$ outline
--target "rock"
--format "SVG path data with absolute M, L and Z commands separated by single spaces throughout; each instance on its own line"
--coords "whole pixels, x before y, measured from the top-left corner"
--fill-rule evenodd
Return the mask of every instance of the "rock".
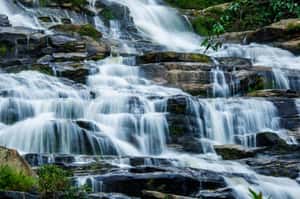
M 3 199 L 22 199 L 20 198 L 25 199 L 39 199 L 40 197 L 39 195 L 35 195 L 23 192 L 11 191 L 0 191 L 0 198 Z
M 192 53 L 188 53 L 168 52 L 155 52 L 153 53 L 148 53 L 138 57 L 137 59 L 137 63 L 140 64 L 154 63 L 165 62 L 193 62 L 208 63 L 212 63 L 212 61 L 208 56 L 201 54 Z
M 172 199 L 196 199 L 196 198 L 181 196 L 177 195 L 167 194 L 155 191 L 151 191 L 143 190 L 142 193 L 142 197 L 140 198 L 145 199 L 167 199 L 165 198 Z
M 6 147 L 0 147 L 0 165 L 7 165 L 12 167 L 18 171 L 31 176 L 35 175 L 33 171 L 31 169 L 29 165 L 23 157 L 18 154 L 17 150 L 5 148 Z
M 188 196 L 197 193 L 200 185 L 199 181 L 189 176 L 169 172 L 161 173 L 160 172 L 143 174 L 132 174 L 122 172 L 124 173 L 112 173 L 109 175 L 105 175 L 94 178 L 98 181 L 103 182 L 103 192 L 113 192 L 122 193 L 131 196 L 138 196 L 138 197 L 142 196 L 142 190 L 152 190 L 175 194 L 183 195 Z
M 243 159 L 240 161 L 242 164 L 246 164 L 255 171 L 260 174 L 269 176 L 280 177 L 285 177 L 289 178 L 296 179 L 299 177 L 300 167 L 300 163 L 299 148 L 295 150 L 292 149 L 286 152 L 284 153 L 286 154 L 281 154 L 281 151 L 277 151 L 277 152 L 271 149 L 270 151 L 265 151 L 260 155 L 256 157 L 252 158 Z
M 299 55 L 300 53 L 300 37 L 296 38 L 294 38 L 290 40 L 282 42 L 276 42 L 275 41 L 274 46 L 284 49 L 288 50 L 295 54 Z
M 266 90 L 258 90 L 247 94 L 248 96 L 253 97 L 274 97 L 291 98 L 299 98 L 300 96 L 300 92 L 295 91 L 291 90 L 275 89 L 268 89 Z
M 250 157 L 254 157 L 256 153 L 256 150 L 251 149 L 247 149 L 239 145 L 229 144 L 225 145 L 215 145 L 214 148 L 217 154 L 221 156 L 225 160 L 233 160 L 246 158 Z
M 252 42 L 264 43 L 264 42 L 285 41 L 300 36 L 299 33 L 299 29 L 296 28 L 300 25 L 300 20 L 297 18 L 294 19 L 285 19 L 262 28 L 251 33 L 247 36 L 247 42 L 251 43 Z
M 263 133 L 258 133 L 256 136 L 256 146 L 259 147 L 288 147 L 288 145 L 285 140 L 284 140 L 277 135 L 276 133 L 268 132 L 261 132 Z
M 0 27 L 10 27 L 11 25 L 9 21 L 8 16 L 1 14 L 0 15 Z

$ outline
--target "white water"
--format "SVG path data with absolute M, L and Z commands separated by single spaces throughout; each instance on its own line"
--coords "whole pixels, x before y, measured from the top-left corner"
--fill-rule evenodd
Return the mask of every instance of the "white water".
M 119 155 L 153 155 L 170 158 L 177 158 L 186 166 L 223 172 L 248 174 L 255 179 L 255 190 L 261 189 L 267 196 L 271 195 L 273 199 L 297 198 L 300 194 L 299 186 L 295 181 L 283 178 L 274 178 L 257 175 L 246 167 L 236 163 L 212 159 L 206 154 L 200 156 L 171 152 L 166 145 L 166 137 L 168 133 L 166 118 L 166 101 L 170 96 L 180 94 L 186 95 L 181 90 L 157 86 L 139 76 L 138 67 L 124 64 L 122 57 L 108 59 L 102 62 L 90 63 L 98 67 L 99 73 L 90 76 L 88 87 L 80 89 L 72 87 L 56 78 L 33 72 L 24 72 L 17 74 L 0 74 L 0 87 L 1 91 L 0 110 L 0 118 L 2 123 L 0 131 L 0 145 L 16 148 L 24 152 Z M 280 130 L 277 111 L 273 104 L 264 100 L 236 99 L 203 99 L 193 102 L 193 111 L 197 117 L 200 129 L 199 134 L 203 139 L 208 139 L 213 143 L 223 144 L 238 143 L 247 146 L 255 146 L 253 139 L 257 131 L 270 130 L 276 131 Z M 141 0 L 137 1 L 127 0 L 111 0 L 128 6 L 135 23 L 145 37 L 174 50 L 198 50 L 198 40 L 189 30 L 186 25 L 174 10 L 158 4 L 153 0 Z M 273 67 L 296 67 L 298 59 L 283 51 L 260 45 L 246 46 L 232 45 L 215 55 L 217 56 L 232 56 L 236 54 L 243 57 L 251 58 L 256 65 L 267 64 Z M 227 179 L 228 183 L 236 192 L 239 198 L 248 198 L 247 188 L 253 185 L 243 180 Z M 96 126 L 95 130 L 84 131 L 77 125 L 76 120 L 82 120 L 90 122 Z M 227 93 L 226 83 L 217 76 L 214 81 Z M 289 62 L 281 63 L 275 56 L 279 56 Z M 96 97 L 92 98 L 89 94 L 91 90 L 95 93 Z M 110 33 L 118 38 L 119 31 Z M 10 12 L 6 11 L 11 19 L 15 16 Z M 7 4 L 3 5 L 1 0 L 0 7 L 7 8 Z M 30 27 L 30 23 L 26 20 L 25 26 Z
M 139 31 L 143 34 L 144 37 L 164 46 L 166 46 L 170 49 L 175 50 L 183 50 L 194 51 L 195 49 L 199 49 L 200 39 L 193 33 L 190 31 L 189 24 L 184 21 L 183 18 L 178 15 L 175 10 L 166 6 L 160 4 L 155 1 L 157 0 L 141 0 L 137 1 L 129 0 L 108 0 L 128 7 L 130 11 L 130 15 Z
M 10 3 L 11 0 L 1 0 L 0 3 L 0 14 L 2 14 L 7 15 L 12 26 L 17 26 L 30 28 L 35 29 L 41 28 L 38 23 L 35 17 L 29 15 L 22 10 L 18 8 L 15 4 Z
M 212 78 L 213 86 L 212 93 L 213 97 L 226 97 L 230 96 L 230 89 L 228 84 L 227 83 L 225 75 L 223 71 L 218 68 L 214 69 L 213 68 L 211 72 L 212 74 Z

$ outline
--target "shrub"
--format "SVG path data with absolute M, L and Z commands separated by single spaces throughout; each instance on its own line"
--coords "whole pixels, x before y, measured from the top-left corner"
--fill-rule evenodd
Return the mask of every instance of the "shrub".
M 69 178 L 70 174 L 64 170 L 54 165 L 44 165 L 46 166 L 42 166 L 38 171 L 39 180 L 38 178 L 39 191 L 43 194 L 46 194 L 58 192 L 64 192 L 70 189 L 71 185 Z
M 25 175 L 25 174 L 16 170 L 17 169 L 6 165 L 4 166 L 0 166 L 0 190 L 10 191 L 14 191 L 29 192 L 33 190 L 36 187 L 37 183 L 36 179 L 34 177 Z

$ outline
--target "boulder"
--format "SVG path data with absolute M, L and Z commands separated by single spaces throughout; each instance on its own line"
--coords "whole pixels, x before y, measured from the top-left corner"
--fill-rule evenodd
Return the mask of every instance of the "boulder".
M 279 135 L 275 133 L 269 132 L 261 132 L 263 133 L 258 133 L 256 136 L 256 146 L 259 147 L 286 147 L 289 145 L 286 142 L 286 141 L 279 137 Z
M 1 14 L 0 15 L 0 27 L 10 27 L 11 25 L 9 21 L 8 16 Z
M 35 175 L 33 171 L 31 169 L 29 165 L 26 161 L 17 151 L 17 150 L 5 148 L 6 147 L 0 147 L 0 165 L 7 165 L 14 168 L 15 169 L 20 172 L 22 172 L 27 175 L 31 175 L 31 176 Z
M 96 177 L 95 178 L 96 181 L 100 181 L 103 183 L 102 187 L 104 192 L 113 192 L 122 193 L 130 196 L 134 196 L 141 197 L 143 190 L 152 190 L 175 194 L 189 196 L 197 193 L 200 186 L 200 182 L 196 179 L 190 176 L 176 173 L 166 172 L 163 173 L 159 172 L 151 173 L 135 174 L 120 172 L 122 173 L 112 173 L 108 175 L 104 175 Z
M 226 145 L 215 145 L 214 148 L 217 154 L 221 156 L 225 160 L 233 160 L 246 158 L 250 157 L 254 157 L 256 153 L 256 150 L 250 149 L 245 148 L 240 145 L 228 144 Z

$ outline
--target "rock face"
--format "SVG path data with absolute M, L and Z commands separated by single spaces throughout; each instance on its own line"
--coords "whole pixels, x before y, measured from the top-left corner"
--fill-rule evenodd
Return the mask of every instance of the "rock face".
M 34 175 L 34 173 L 31 169 L 28 163 L 24 160 L 22 156 L 20 156 L 18 152 L 16 150 L 10 149 L 4 147 L 0 147 L 0 165 L 6 165 L 10 166 L 14 168 L 20 172 L 22 172 L 27 175 Z
M 300 20 L 295 18 L 296 19 L 285 19 L 280 21 L 256 30 L 240 32 L 236 32 L 226 33 L 221 36 L 222 39 L 228 41 L 226 42 L 243 43 L 246 41 L 248 43 L 256 42 L 254 43 L 270 43 L 274 46 L 288 50 L 296 54 L 300 54 L 300 33 L 299 29 L 300 25 Z
M 172 52 L 167 52 L 165 53 L 152 53 L 146 54 L 137 58 L 137 63 L 142 65 L 141 66 L 142 75 L 153 80 L 157 83 L 180 88 L 193 95 L 211 96 L 213 91 L 214 71 L 216 72 L 216 67 L 223 71 L 224 77 L 232 93 L 244 93 L 253 88 L 256 89 L 261 89 L 264 85 L 263 80 L 268 74 L 272 73 L 268 68 L 256 70 L 248 59 L 236 58 L 217 58 L 216 60 L 218 64 L 213 63 L 209 57 L 199 54 L 180 53 Z
M 6 17 L 2 15 L 1 19 L 4 27 L 1 28 L 0 33 L 0 58 L 1 69 L 7 72 L 16 72 L 30 69 L 39 71 L 51 75 L 55 74 L 81 83 L 85 83 L 86 77 L 91 69 L 83 64 L 83 60 L 102 59 L 106 57 L 110 54 L 110 49 L 103 39 L 101 39 L 102 34 L 90 25 L 75 25 L 71 24 L 62 26 L 57 26 L 54 34 L 48 35 L 43 31 L 20 27 L 9 27 L 5 21 Z
M 254 149 L 247 149 L 239 145 L 215 145 L 214 148 L 217 154 L 222 156 L 223 159 L 228 160 L 240 159 L 250 157 L 254 157 L 256 153 Z

